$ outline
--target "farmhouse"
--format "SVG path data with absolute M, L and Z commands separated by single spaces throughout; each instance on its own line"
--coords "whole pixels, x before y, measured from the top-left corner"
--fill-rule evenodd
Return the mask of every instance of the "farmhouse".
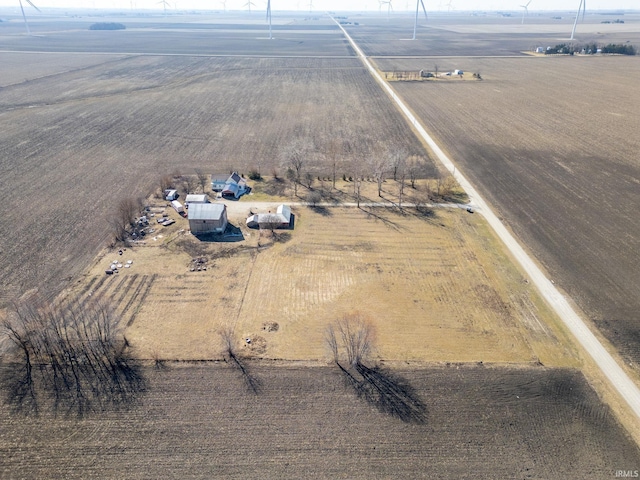
M 192 233 L 196 235 L 198 234 L 221 233 L 225 231 L 228 222 L 227 217 L 226 206 L 223 204 L 199 203 L 193 203 L 188 210 L 188 215 L 189 227 Z
M 251 215 L 246 221 L 247 226 L 251 228 L 290 228 L 292 217 L 290 207 L 286 205 L 281 205 L 277 207 L 276 213 L 267 213 Z
M 205 194 L 188 194 L 184 200 L 186 205 L 197 203 L 209 203 L 209 199 L 207 195 Z
M 215 174 L 211 176 L 211 187 L 213 191 L 221 192 L 222 196 L 227 197 L 239 198 L 242 195 L 247 191 L 246 181 L 236 172 L 234 172 L 230 175 Z

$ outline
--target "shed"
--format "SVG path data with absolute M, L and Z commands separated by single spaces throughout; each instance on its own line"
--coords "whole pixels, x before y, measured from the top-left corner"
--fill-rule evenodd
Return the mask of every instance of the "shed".
M 209 199 L 207 195 L 205 194 L 188 194 L 184 200 L 186 204 L 201 203 L 209 203 Z
M 254 214 L 247 218 L 246 223 L 249 228 L 290 228 L 291 224 L 291 211 L 289 206 L 283 204 L 277 207 L 276 213 L 270 213 Z
M 188 218 L 190 230 L 194 234 L 221 233 L 225 231 L 228 222 L 227 217 L 226 206 L 223 204 L 199 203 L 195 203 L 190 205 L 188 212 Z

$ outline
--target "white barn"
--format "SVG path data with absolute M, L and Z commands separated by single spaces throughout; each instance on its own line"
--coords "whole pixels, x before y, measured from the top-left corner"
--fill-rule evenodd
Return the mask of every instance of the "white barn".
M 209 199 L 207 195 L 205 194 L 187 194 L 185 200 L 184 199 L 185 204 L 202 203 L 209 203 Z
M 251 228 L 290 228 L 291 222 L 291 211 L 289 206 L 283 204 L 277 207 L 276 213 L 265 213 L 252 215 L 246 219 L 247 226 Z
M 222 204 L 200 203 L 193 203 L 189 205 L 188 214 L 189 227 L 193 235 L 194 234 L 224 233 L 228 222 L 227 216 L 226 205 Z

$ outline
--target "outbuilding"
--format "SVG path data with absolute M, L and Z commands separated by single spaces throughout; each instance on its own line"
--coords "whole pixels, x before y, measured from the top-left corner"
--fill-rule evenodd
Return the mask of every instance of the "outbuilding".
M 276 213 L 270 213 L 254 214 L 247 218 L 246 223 L 249 228 L 277 228 L 279 229 L 291 227 L 291 211 L 289 206 L 283 204 L 277 207 Z
M 225 231 L 228 222 L 226 209 L 226 205 L 222 204 L 200 203 L 192 203 L 188 210 L 188 215 L 189 227 L 192 234 L 196 235 L 200 234 L 221 233 Z
M 209 199 L 207 195 L 205 194 L 188 194 L 185 198 L 185 204 L 190 205 L 188 204 L 199 203 L 209 203 Z

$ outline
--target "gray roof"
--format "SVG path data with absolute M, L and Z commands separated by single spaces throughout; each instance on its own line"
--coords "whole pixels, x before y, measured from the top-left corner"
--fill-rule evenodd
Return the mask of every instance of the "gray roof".
M 207 195 L 205 194 L 188 194 L 185 199 L 185 203 L 208 203 L 209 200 Z
M 225 204 L 207 203 L 203 203 L 201 204 L 198 203 L 194 204 L 190 204 L 188 211 L 188 220 L 220 220 L 226 208 Z
M 212 174 L 211 177 L 211 181 L 214 182 L 221 183 L 225 183 L 229 178 L 229 174 Z

